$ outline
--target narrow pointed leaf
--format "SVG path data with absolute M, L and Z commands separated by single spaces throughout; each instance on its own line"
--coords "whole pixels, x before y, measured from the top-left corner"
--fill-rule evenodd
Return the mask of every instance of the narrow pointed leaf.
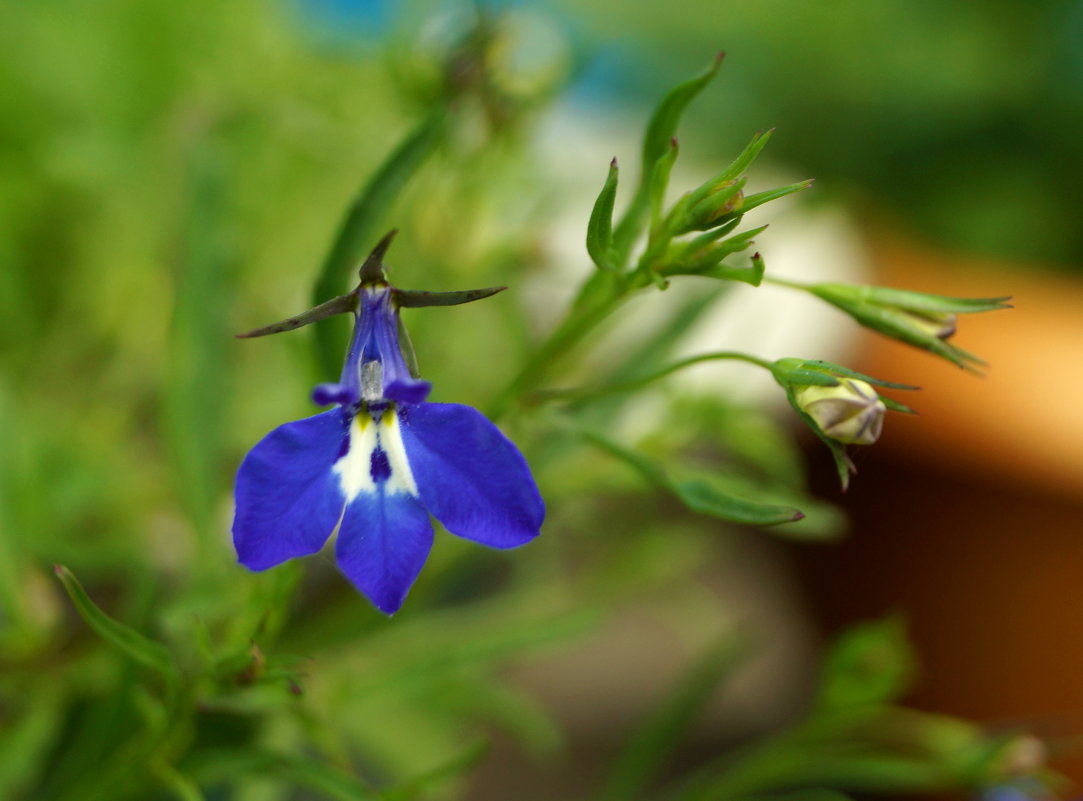
M 665 96 L 652 115 L 644 139 L 641 164 L 644 177 L 648 174 L 656 161 L 666 153 L 674 136 L 683 113 L 691 102 L 713 79 L 721 67 L 725 54 L 720 52 L 710 66 L 704 73 L 675 87 Z
M 592 444 L 634 468 L 650 482 L 672 494 L 692 511 L 749 525 L 773 525 L 801 520 L 805 515 L 799 510 L 788 506 L 760 503 L 749 499 L 728 495 L 704 480 L 699 479 L 679 480 L 670 477 L 661 466 L 593 431 L 577 429 L 577 433 Z
M 586 247 L 593 262 L 601 269 L 614 269 L 610 255 L 613 240 L 612 227 L 612 219 L 618 180 L 618 171 L 617 161 L 614 157 L 610 165 L 605 182 L 591 212 L 586 239 Z
M 163 645 L 148 638 L 131 628 L 110 617 L 92 601 L 76 578 L 66 567 L 57 565 L 54 569 L 76 609 L 90 627 L 103 638 L 118 648 L 139 664 L 155 671 L 172 680 L 179 679 L 179 672 L 168 649 Z
M 624 258 L 635 240 L 643 230 L 646 214 L 649 210 L 650 177 L 655 164 L 666 152 L 675 134 L 681 117 L 689 104 L 710 82 L 717 73 L 725 55 L 720 53 L 709 68 L 702 74 L 677 86 L 666 95 L 655 110 L 648 124 L 642 148 L 640 181 L 635 195 L 629 207 L 625 212 L 615 230 L 613 247 L 620 263 Z
M 354 312 L 357 308 L 357 296 L 355 292 L 344 295 L 338 296 L 294 317 L 237 335 L 237 338 L 253 338 L 290 331 L 335 315 Z
M 199 135 L 188 149 L 185 174 L 187 202 L 181 205 L 183 235 L 177 254 L 174 275 L 172 319 L 170 323 L 164 385 L 159 406 L 169 464 L 182 507 L 197 535 L 197 546 L 204 554 L 217 547 L 217 505 L 219 498 L 225 419 L 220 390 L 229 378 L 228 351 L 221 346 L 229 333 L 227 318 L 235 286 L 237 253 L 227 232 L 232 175 L 217 138 Z M 214 570 L 219 563 L 198 557 L 194 562 L 203 570 Z

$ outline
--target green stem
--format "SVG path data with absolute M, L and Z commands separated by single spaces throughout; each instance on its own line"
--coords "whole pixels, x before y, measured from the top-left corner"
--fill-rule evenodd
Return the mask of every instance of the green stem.
M 628 294 L 628 286 L 622 275 L 598 271 L 581 288 L 579 295 L 565 319 L 532 355 L 522 369 L 496 398 L 487 411 L 490 418 L 496 420 L 506 412 L 517 399 L 527 394 L 541 382 L 552 365 L 564 357 L 591 331 L 615 310 Z
M 770 276 L 764 276 L 763 282 L 798 290 L 808 291 L 811 287 L 811 285 Z
M 646 385 L 689 366 L 706 361 L 727 360 L 735 360 L 744 361 L 771 370 L 775 369 L 772 362 L 744 353 L 733 351 L 721 351 L 702 354 L 681 360 L 641 378 L 600 386 L 543 390 L 533 393 L 529 398 L 539 402 L 554 400 L 585 400 L 600 396 L 634 390 Z

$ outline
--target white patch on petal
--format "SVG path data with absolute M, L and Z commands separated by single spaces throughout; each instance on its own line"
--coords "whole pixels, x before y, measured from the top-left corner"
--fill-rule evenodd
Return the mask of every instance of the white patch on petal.
M 341 489 L 346 499 L 347 504 L 363 492 L 370 493 L 376 489 L 371 473 L 371 456 L 378 442 L 377 426 L 367 414 L 355 416 L 350 425 L 348 451 L 335 464 L 332 469 L 338 476 Z
M 367 413 L 363 412 L 355 417 L 350 426 L 348 452 L 334 464 L 332 470 L 337 476 L 347 504 L 353 501 L 359 494 L 376 492 L 376 484 L 372 475 L 372 455 L 378 447 L 385 452 L 391 473 L 383 482 L 384 491 L 389 494 L 406 493 L 416 497 L 418 493 L 403 444 L 397 414 L 392 410 L 387 410 L 377 422 Z
M 391 475 L 387 481 L 387 489 L 388 493 L 404 492 L 416 497 L 418 493 L 401 436 L 400 423 L 397 412 L 392 409 L 383 414 L 380 426 L 380 443 L 387 455 L 391 470 Z

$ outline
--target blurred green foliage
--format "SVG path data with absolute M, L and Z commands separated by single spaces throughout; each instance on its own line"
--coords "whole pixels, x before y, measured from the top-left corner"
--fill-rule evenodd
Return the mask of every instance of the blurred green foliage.
M 730 121 L 743 118 L 751 130 L 778 126 L 787 135 L 772 147 L 772 155 L 819 179 L 818 194 L 843 199 L 856 211 L 869 209 L 941 243 L 972 252 L 998 255 L 1025 263 L 1048 262 L 1075 270 L 1083 260 L 1083 233 L 1076 221 L 1083 212 L 1083 153 L 1077 144 L 1083 136 L 1083 6 L 1076 0 L 1058 0 L 939 3 L 931 0 L 837 0 L 826 4 L 784 0 L 655 3 L 650 0 L 598 0 L 586 5 L 556 0 L 592 40 L 600 40 L 608 48 L 587 69 L 647 98 L 662 92 L 674 69 L 686 74 L 698 69 L 704 53 L 724 48 L 730 55 L 725 96 L 707 97 L 692 117 L 703 147 L 720 160 L 732 152 L 746 131 L 735 131 Z
M 489 552 L 443 536 L 404 611 L 391 621 L 368 607 L 320 556 L 255 575 L 237 567 L 227 534 L 232 473 L 247 448 L 274 425 L 308 413 L 307 391 L 324 369 L 304 334 L 246 343 L 228 335 L 304 308 L 346 211 L 359 197 L 404 231 L 394 261 L 400 286 L 437 290 L 527 281 L 545 249 L 536 221 L 558 203 L 543 165 L 527 157 L 531 123 L 569 71 L 560 58 L 526 77 L 514 72 L 505 31 L 496 20 L 439 27 L 440 8 L 410 6 L 387 46 L 332 46 L 291 6 L 241 0 L 232 3 L 52 0 L 0 6 L 0 426 L 6 436 L 0 459 L 0 797 L 41 801 L 196 799 L 400 799 L 454 796 L 495 731 L 539 755 L 558 751 L 562 737 L 546 709 L 501 678 L 503 669 L 590 635 L 616 608 L 662 600 L 683 619 L 713 619 L 718 601 L 694 580 L 732 530 L 645 492 L 640 478 L 603 453 L 583 448 L 578 431 L 552 427 L 544 414 L 509 414 L 506 421 L 531 459 L 551 509 L 546 536 L 521 555 Z M 975 728 L 894 707 L 910 659 L 893 623 L 856 632 L 829 660 L 820 699 L 797 728 L 674 778 L 664 770 L 704 705 L 744 652 L 728 634 L 704 654 L 616 761 L 603 797 L 736 798 L 803 789 L 823 793 L 974 786 L 1000 776 L 988 755 L 999 748 Z M 642 435 L 637 453 L 695 475 L 674 485 L 712 503 L 720 492 L 746 498 L 773 486 L 778 504 L 800 503 L 808 514 L 794 536 L 828 537 L 841 528 L 836 510 L 807 499 L 796 451 L 767 415 L 714 398 L 685 398 L 661 392 L 671 424 Z M 475 307 L 405 313 L 437 400 L 493 404 L 537 339 L 524 296 L 511 291 Z M 607 380 L 633 381 L 663 366 L 677 340 L 720 289 L 669 310 L 652 337 L 607 368 Z M 457 120 L 382 193 L 364 194 L 423 120 L 448 111 Z M 606 395 L 576 409 L 577 420 L 591 430 L 619 416 L 626 398 Z M 343 257 L 328 256 L 323 274 L 329 289 L 352 251 L 383 230 L 366 215 Z M 824 748 L 836 756 L 810 775 L 790 772 Z

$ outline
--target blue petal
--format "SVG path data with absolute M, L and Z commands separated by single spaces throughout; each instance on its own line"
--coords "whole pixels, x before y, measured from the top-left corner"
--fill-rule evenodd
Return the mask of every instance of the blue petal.
M 465 405 L 428 403 L 415 406 L 401 407 L 402 438 L 422 504 L 453 534 L 496 548 L 509 548 L 521 545 L 538 535 L 545 513 L 544 504 L 525 460 L 514 444 L 504 436 L 496 426 L 474 409 Z
M 421 380 L 405 378 L 399 378 L 386 385 L 384 389 L 384 395 L 387 399 L 404 403 L 417 404 L 423 402 L 431 390 L 431 383 Z
M 263 570 L 291 558 L 318 552 L 332 532 L 342 512 L 346 500 L 331 469 L 346 445 L 348 418 L 339 408 L 311 417 L 282 425 L 269 434 L 249 452 L 239 468 L 236 480 L 236 511 L 233 526 L 234 542 L 240 563 L 254 570 Z
M 386 492 L 384 483 L 378 483 L 373 491 L 359 493 L 345 509 L 336 545 L 336 553 L 339 566 L 353 584 L 383 612 L 390 615 L 399 609 L 428 556 L 433 540 L 433 533 L 428 514 L 415 497 L 405 492 Z

